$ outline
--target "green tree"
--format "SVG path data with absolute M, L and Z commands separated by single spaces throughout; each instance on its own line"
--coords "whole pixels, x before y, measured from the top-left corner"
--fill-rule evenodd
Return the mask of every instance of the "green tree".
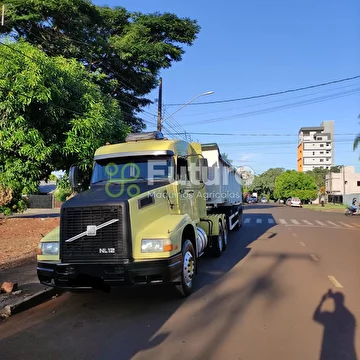
M 315 168 L 315 169 L 305 172 L 314 179 L 317 185 L 318 191 L 320 188 L 325 186 L 325 182 L 326 176 L 329 172 L 329 169 L 319 168 Z
M 130 12 L 122 7 L 95 6 L 88 0 L 6 0 L 6 23 L 0 29 L 3 34 L 10 34 L 17 40 L 23 39 L 41 49 L 49 56 L 59 56 L 76 59 L 83 64 L 90 73 L 99 73 L 107 75 L 97 78 L 97 82 L 101 85 L 102 91 L 118 101 L 121 106 L 125 122 L 131 126 L 134 131 L 140 131 L 146 127 L 138 115 L 142 107 L 152 103 L 146 96 L 158 85 L 158 77 L 160 70 L 170 68 L 173 62 L 181 61 L 184 50 L 181 45 L 191 46 L 195 40 L 200 29 L 196 21 L 188 18 L 179 18 L 175 14 L 165 13 L 144 14 L 137 12 Z
M 255 176 L 254 180 L 251 186 L 252 191 L 258 192 L 260 195 L 263 194 L 267 194 L 270 198 L 274 199 L 274 191 L 276 178 L 280 175 L 285 171 L 283 168 L 270 168 L 263 173 L 257 176 Z
M 313 177 L 308 174 L 300 172 L 293 170 L 288 170 L 277 177 L 275 183 L 274 196 L 279 199 L 284 199 L 292 197 L 298 197 L 303 201 L 313 199 L 317 197 L 318 193 L 317 185 Z
M 221 155 L 224 159 L 225 160 L 230 164 L 232 164 L 233 161 L 229 159 L 229 155 L 227 153 L 223 152 L 222 154 L 221 152 Z
M 0 110 L 1 117 L 0 128 L 0 184 L 3 188 L 12 190 L 12 201 L 6 205 L 8 209 L 18 209 L 22 194 L 37 193 L 39 181 L 50 176 L 51 172 L 58 169 L 68 169 L 72 163 L 85 162 L 81 168 L 85 171 L 90 168 L 94 150 L 108 141 L 112 143 L 122 141 L 130 130 L 123 120 L 121 111 L 116 100 L 102 93 L 101 89 L 96 80 L 101 79 L 103 75 L 89 73 L 79 62 L 61 57 L 50 57 L 40 50 L 25 42 L 20 42 L 0 47 Z

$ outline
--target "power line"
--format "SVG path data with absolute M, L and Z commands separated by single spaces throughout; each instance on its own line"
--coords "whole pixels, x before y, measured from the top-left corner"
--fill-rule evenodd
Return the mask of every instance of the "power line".
M 265 114 L 276 111 L 290 109 L 296 107 L 304 106 L 306 105 L 313 104 L 346 96 L 360 92 L 360 88 L 356 89 L 342 92 L 312 99 L 291 103 L 263 109 L 254 111 L 236 114 L 228 116 L 209 119 L 190 122 L 183 125 L 191 125 L 206 124 L 214 122 L 230 120 L 236 118 L 241 118 Z
M 256 136 L 263 137 L 298 137 L 298 134 L 284 133 L 231 133 L 221 133 L 199 132 L 186 132 L 182 133 L 181 132 L 177 133 L 171 133 L 174 135 L 186 134 L 193 135 L 217 136 L 233 136 L 258 137 Z M 334 134 L 334 136 L 353 136 L 358 134 L 356 133 L 336 133 L 338 134 Z
M 313 85 L 291 89 L 275 92 L 258 95 L 250 96 L 239 98 L 228 99 L 215 101 L 201 102 L 196 102 L 187 104 L 191 106 L 198 105 L 202 105 L 213 104 L 226 103 L 239 101 L 250 100 L 254 99 L 267 97 L 279 95 L 288 93 L 301 91 L 330 85 L 360 78 L 360 75 L 355 76 L 341 79 Z M 164 104 L 167 106 L 180 106 L 185 104 L 179 103 L 174 104 Z

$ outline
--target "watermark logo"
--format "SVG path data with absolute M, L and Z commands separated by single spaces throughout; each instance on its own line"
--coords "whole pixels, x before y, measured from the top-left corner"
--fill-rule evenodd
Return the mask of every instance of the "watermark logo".
M 105 168 L 106 175 L 108 175 L 110 179 L 107 182 L 105 186 L 105 190 L 108 195 L 113 198 L 119 197 L 124 193 L 126 182 L 135 180 L 139 178 L 141 173 L 140 169 L 138 165 L 134 163 L 130 163 L 124 164 L 121 168 L 120 173 L 120 177 L 115 177 L 118 175 L 119 169 L 118 165 L 114 163 L 108 163 Z M 139 186 L 135 184 L 129 184 L 126 189 L 127 195 L 130 197 L 134 197 L 140 194 L 141 191 Z M 114 183 L 118 184 L 121 188 L 116 192 L 112 191 L 117 188 L 111 185 Z M 126 177 L 125 175 L 128 168 L 131 177 Z
M 251 184 L 255 175 L 254 170 L 247 166 L 243 166 L 236 169 L 234 175 L 234 168 L 214 166 L 208 166 L 207 179 L 201 179 L 202 169 L 193 163 L 175 169 L 173 163 L 165 160 L 151 160 L 137 164 L 132 162 L 123 164 L 117 164 L 113 162 L 108 163 L 100 172 L 105 170 L 107 181 L 105 186 L 105 190 L 108 195 L 113 198 L 121 197 L 125 192 L 129 198 L 133 198 L 141 193 L 140 185 L 135 184 L 136 180 L 142 180 L 146 181 L 148 185 L 154 185 L 155 181 L 162 179 L 171 182 L 177 180 L 181 186 L 190 186 L 202 188 L 204 185 L 209 187 L 218 185 L 225 186 L 233 185 L 236 183 L 241 186 L 246 186 Z M 224 195 L 209 195 L 208 193 L 207 198 L 212 198 Z

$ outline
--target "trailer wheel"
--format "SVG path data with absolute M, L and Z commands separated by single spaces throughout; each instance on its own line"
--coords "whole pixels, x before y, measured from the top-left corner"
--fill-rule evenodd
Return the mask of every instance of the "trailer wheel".
M 224 249 L 224 228 L 221 221 L 219 221 L 219 234 L 215 239 L 213 246 L 213 254 L 215 257 L 219 257 L 221 256 Z
M 182 247 L 182 267 L 181 280 L 181 284 L 176 287 L 180 293 L 182 297 L 186 297 L 191 294 L 193 290 L 193 286 L 194 278 L 196 271 L 196 265 L 197 267 L 196 260 L 195 251 L 192 242 L 189 240 L 185 240 Z

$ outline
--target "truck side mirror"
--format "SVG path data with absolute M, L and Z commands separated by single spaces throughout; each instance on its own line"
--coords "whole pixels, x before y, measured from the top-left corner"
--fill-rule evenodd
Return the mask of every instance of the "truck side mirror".
M 78 186 L 78 167 L 75 165 L 71 166 L 71 167 L 69 171 L 69 182 L 71 186 L 72 189 L 76 189 Z

